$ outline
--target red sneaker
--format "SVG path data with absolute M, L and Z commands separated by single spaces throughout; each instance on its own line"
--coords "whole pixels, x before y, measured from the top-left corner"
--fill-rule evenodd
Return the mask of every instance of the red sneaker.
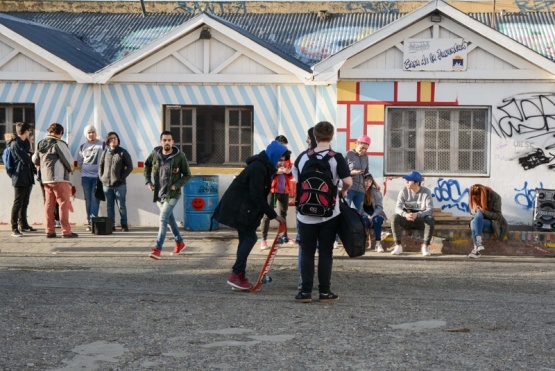
M 243 273 L 235 274 L 236 273 L 231 273 L 231 274 L 226 282 L 234 288 L 240 290 L 248 290 L 253 287 L 252 286 L 244 275 Z
M 185 249 L 185 245 L 184 241 L 180 241 L 182 242 L 176 242 L 176 245 L 171 255 L 175 255 L 179 254 Z
M 154 247 L 149 255 L 149 257 L 154 259 L 159 260 L 161 257 L 161 250 L 155 248 Z

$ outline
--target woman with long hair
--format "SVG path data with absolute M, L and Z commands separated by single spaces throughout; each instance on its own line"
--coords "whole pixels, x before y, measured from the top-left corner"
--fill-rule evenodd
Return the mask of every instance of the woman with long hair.
M 475 184 L 470 187 L 469 196 L 469 205 L 470 211 L 473 215 L 470 225 L 474 247 L 472 251 L 468 256 L 470 258 L 479 258 L 483 249 L 484 251 L 482 236 L 484 232 L 493 233 L 500 240 L 504 239 L 508 232 L 508 224 L 501 212 L 501 205 L 502 203 L 500 195 L 498 194 L 489 187 L 479 184 Z
M 133 169 L 133 164 L 130 155 L 127 150 L 120 146 L 120 139 L 117 133 L 112 131 L 106 135 L 105 148 L 102 154 L 99 165 L 99 176 L 103 186 L 103 191 L 105 195 L 107 208 L 107 216 L 112 219 L 113 227 L 115 231 L 115 203 L 118 206 L 120 217 L 121 230 L 125 232 L 129 231 L 128 222 L 128 217 L 126 203 L 126 196 L 127 190 L 126 183 L 126 179 L 131 173 Z
M 387 217 L 383 210 L 383 199 L 378 186 L 370 173 L 366 173 L 364 176 L 364 183 L 365 191 L 363 205 L 363 213 L 362 213 L 367 229 L 372 228 L 374 232 L 376 241 L 375 246 L 375 252 L 385 252 L 381 244 L 381 236 L 382 224 Z

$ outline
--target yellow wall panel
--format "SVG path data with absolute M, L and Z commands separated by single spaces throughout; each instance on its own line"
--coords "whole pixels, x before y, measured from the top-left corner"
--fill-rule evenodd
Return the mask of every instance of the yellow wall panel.
M 420 85 L 420 101 L 423 102 L 431 102 L 432 100 L 432 83 L 430 82 L 421 82 Z
M 347 82 L 341 81 L 337 83 L 337 100 L 340 101 L 355 101 L 357 100 L 356 91 L 357 83 L 355 82 Z
M 384 105 L 368 105 L 367 108 L 367 121 L 372 122 L 383 122 L 384 120 Z

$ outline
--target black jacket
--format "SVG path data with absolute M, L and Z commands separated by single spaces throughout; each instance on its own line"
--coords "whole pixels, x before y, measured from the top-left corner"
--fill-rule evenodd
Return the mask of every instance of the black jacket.
M 12 176 L 12 185 L 15 187 L 26 187 L 34 185 L 34 173 L 36 173 L 35 166 L 29 154 L 29 144 L 18 137 L 9 143 L 15 163 L 15 170 Z
M 131 173 L 133 169 L 133 164 L 130 155 L 124 148 L 118 146 L 112 150 L 108 146 L 104 150 L 99 165 L 99 176 L 102 183 L 105 187 L 116 187 L 126 183 L 126 179 Z
M 233 181 L 222 197 L 214 212 L 212 217 L 220 223 L 236 229 L 240 231 L 245 231 L 256 230 L 260 224 L 263 214 L 267 215 L 269 219 L 274 219 L 277 215 L 273 208 L 269 205 L 267 201 L 270 190 L 272 176 L 277 172 L 276 168 L 271 163 L 264 150 L 257 155 L 251 157 L 246 160 L 247 166 Z

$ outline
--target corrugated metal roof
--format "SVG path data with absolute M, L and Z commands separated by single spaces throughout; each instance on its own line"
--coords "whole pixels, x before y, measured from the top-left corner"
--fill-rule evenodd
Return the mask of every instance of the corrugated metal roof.
M 494 24 L 496 30 L 522 44 L 545 57 L 555 61 L 555 13 L 535 12 L 528 12 L 526 13 L 511 13 L 505 14 L 501 13 L 497 13 L 495 17 Z M 470 16 L 491 27 L 491 13 L 469 13 Z
M 218 17 L 233 24 L 306 66 L 310 66 L 320 61 L 399 18 L 403 14 L 377 14 L 361 13 L 333 14 L 326 20 L 322 21 L 313 13 L 294 13 L 292 14 L 223 14 Z M 149 14 L 145 17 L 137 13 L 130 14 L 102 13 L 45 13 L 23 12 L 9 14 L 23 19 L 57 28 L 73 34 L 85 42 L 112 62 L 146 45 L 192 18 L 190 14 L 179 13 L 163 14 Z
M 321 21 L 316 13 L 295 13 L 293 14 L 237 14 L 225 15 L 226 19 L 260 38 L 289 55 L 309 65 L 313 65 L 392 22 L 400 18 L 403 14 L 372 14 L 366 13 L 330 14 L 328 19 Z
M 55 28 L 31 22 L 4 14 L 0 14 L 0 23 L 23 37 L 40 46 L 44 49 L 64 60 L 73 66 L 84 72 L 89 73 L 98 71 L 109 63 L 101 54 L 72 34 Z
M 193 17 L 189 14 L 180 13 L 162 14 L 150 14 L 145 18 L 140 13 L 128 14 L 78 13 L 63 13 L 27 12 L 17 13 L 7 13 L 7 14 L 40 24 L 46 25 L 72 34 L 87 44 L 111 62 L 121 58 L 127 54 L 136 50 L 172 30 Z
M 225 20 L 229 25 L 243 34 L 266 46 L 274 48 L 300 65 L 311 66 L 404 16 L 399 13 L 336 13 L 323 20 L 316 13 L 258 14 L 223 14 L 213 17 Z M 13 16 L 59 29 L 71 34 L 89 46 L 111 63 L 151 42 L 189 20 L 194 15 L 183 13 L 149 14 L 145 17 L 137 13 L 130 14 L 100 13 L 7 13 Z M 495 24 L 497 30 L 546 57 L 555 60 L 555 13 L 519 13 L 513 15 L 497 16 Z M 490 13 L 473 13 L 468 15 L 487 25 L 491 24 Z M 64 54 L 72 54 L 65 50 Z

